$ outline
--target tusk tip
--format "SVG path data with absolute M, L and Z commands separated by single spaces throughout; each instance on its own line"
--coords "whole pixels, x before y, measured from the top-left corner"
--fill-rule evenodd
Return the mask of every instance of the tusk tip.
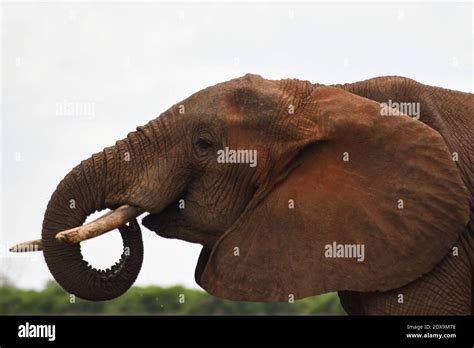
M 43 247 L 42 240 L 32 240 L 34 241 L 30 241 L 14 245 L 13 247 L 9 248 L 9 251 L 12 252 L 16 253 L 29 252 L 39 251 L 43 250 Z

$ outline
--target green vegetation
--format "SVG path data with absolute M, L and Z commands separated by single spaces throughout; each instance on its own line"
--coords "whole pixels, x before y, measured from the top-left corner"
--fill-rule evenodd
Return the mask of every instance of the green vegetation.
M 238 302 L 220 299 L 199 290 L 189 289 L 179 286 L 165 288 L 154 286 L 141 287 L 135 286 L 119 298 L 104 302 L 93 302 L 75 299 L 75 303 L 71 303 L 70 295 L 61 288 L 54 282 L 49 282 L 44 290 L 39 291 L 18 289 L 9 285 L 0 287 L 0 314 L 49 315 L 74 315 L 78 314 L 131 315 L 265 315 L 269 314 L 278 315 L 345 315 L 336 292 L 304 299 L 290 303 L 266 303 Z

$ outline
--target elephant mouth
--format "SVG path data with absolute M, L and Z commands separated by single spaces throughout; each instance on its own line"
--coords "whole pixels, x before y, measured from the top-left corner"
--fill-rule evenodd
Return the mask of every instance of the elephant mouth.
M 154 232 L 159 236 L 165 238 L 179 238 L 179 230 L 177 214 L 180 212 L 176 205 L 173 204 L 165 208 L 162 212 L 158 213 L 150 213 L 142 219 L 142 223 L 145 227 Z

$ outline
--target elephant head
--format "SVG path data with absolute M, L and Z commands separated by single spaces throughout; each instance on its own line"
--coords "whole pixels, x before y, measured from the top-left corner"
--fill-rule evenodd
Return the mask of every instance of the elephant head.
M 219 84 L 196 93 L 110 147 L 82 162 L 61 180 L 48 205 L 43 223 L 42 246 L 47 264 L 55 279 L 69 292 L 90 300 L 104 300 L 119 296 L 131 286 L 140 270 L 143 252 L 141 236 L 135 218 L 146 211 L 143 225 L 165 238 L 175 238 L 204 245 L 196 271 L 196 281 L 211 294 L 234 300 L 269 301 L 287 301 L 289 297 L 300 298 L 336 290 L 381 291 L 401 286 L 430 271 L 456 241 L 468 222 L 469 196 L 440 133 L 407 116 L 382 117 L 378 103 L 340 89 L 297 80 L 272 81 L 251 74 Z M 104 271 L 93 269 L 82 259 L 79 242 L 110 230 L 119 226 L 125 247 L 121 260 L 111 269 Z M 327 247 L 335 244 L 364 245 L 364 259 L 328 257 Z M 82 225 L 89 214 L 108 208 L 114 210 L 90 224 Z

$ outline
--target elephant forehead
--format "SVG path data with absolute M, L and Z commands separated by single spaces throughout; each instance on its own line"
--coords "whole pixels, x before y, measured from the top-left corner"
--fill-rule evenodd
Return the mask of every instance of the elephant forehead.
M 259 130 L 251 127 L 247 127 L 244 123 L 243 125 L 235 125 L 227 129 L 227 144 L 233 148 L 240 149 L 244 149 L 263 150 L 264 145 L 269 146 L 277 142 L 268 135 L 263 133 Z

